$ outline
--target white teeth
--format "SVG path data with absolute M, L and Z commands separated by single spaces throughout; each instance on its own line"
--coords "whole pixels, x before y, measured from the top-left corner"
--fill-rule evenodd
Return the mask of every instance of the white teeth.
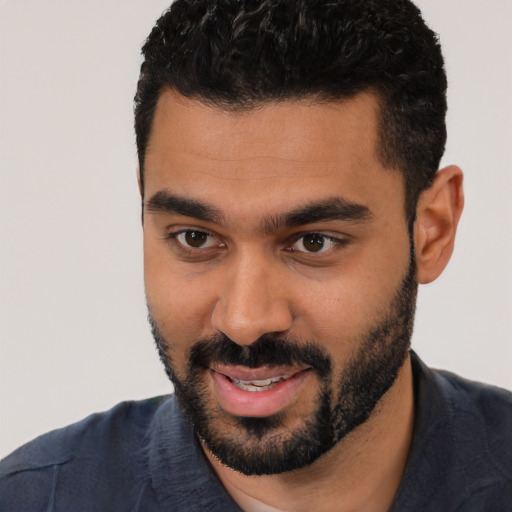
M 260 380 L 256 380 L 250 381 L 251 384 L 255 386 L 267 386 L 274 382 L 273 380 L 269 378 L 269 379 Z
M 272 388 L 274 384 L 282 380 L 285 380 L 291 378 L 291 375 L 285 375 L 259 380 L 245 381 L 235 378 L 230 378 L 234 385 L 240 389 L 247 391 L 263 391 Z

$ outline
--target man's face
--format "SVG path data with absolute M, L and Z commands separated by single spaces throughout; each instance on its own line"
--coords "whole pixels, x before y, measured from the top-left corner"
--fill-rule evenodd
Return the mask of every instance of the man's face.
M 377 102 L 369 93 L 338 103 L 283 102 L 240 113 L 225 112 L 167 91 L 162 94 L 157 106 L 145 164 L 144 244 L 146 293 L 155 339 L 181 404 L 193 419 L 199 436 L 220 461 L 247 474 L 277 473 L 310 464 L 371 415 L 377 403 L 393 383 L 406 358 L 412 325 L 416 287 L 404 206 L 403 178 L 396 170 L 384 169 L 377 156 Z

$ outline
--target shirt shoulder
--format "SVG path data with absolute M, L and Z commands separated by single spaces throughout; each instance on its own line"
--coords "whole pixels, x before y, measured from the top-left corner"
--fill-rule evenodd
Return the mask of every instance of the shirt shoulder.
M 143 512 L 177 511 L 198 512 L 221 510 L 228 512 L 239 510 L 212 470 L 195 436 L 192 425 L 181 412 L 174 396 L 170 395 L 137 402 L 123 402 L 107 412 L 94 414 L 77 423 L 41 436 L 23 446 L 0 462 L 0 511 L 31 512 L 42 510 L 46 512 L 76 512 L 96 510 Z
M 414 382 L 415 404 L 415 418 L 414 433 L 406 468 L 392 511 L 419 510 L 426 512 L 453 512 L 489 510 L 496 512 L 509 512 L 512 501 L 512 392 L 500 388 L 466 379 L 450 372 L 428 368 L 415 353 L 411 352 Z
M 42 435 L 20 447 L 0 462 L 0 476 L 12 473 L 40 468 L 52 465 L 65 463 L 83 455 L 93 457 L 98 453 L 110 453 L 120 451 L 122 445 L 135 446 L 141 443 L 146 433 L 148 426 L 160 405 L 165 401 L 166 397 L 158 397 L 142 401 L 129 401 L 120 403 L 108 411 L 92 414 L 80 421 L 63 428 L 57 429 Z
M 462 449 L 471 450 L 471 446 L 479 448 L 479 455 L 485 458 L 489 464 L 512 483 L 512 392 L 498 387 L 466 379 L 447 371 L 431 370 L 449 404 L 449 410 L 452 415 L 455 433 Z
M 72 496 L 76 503 L 82 501 L 85 510 L 93 499 L 110 496 L 109 500 L 115 500 L 115 494 L 127 492 L 145 478 L 145 448 L 147 441 L 149 425 L 168 399 L 164 396 L 138 402 L 123 402 L 108 411 L 91 415 L 79 422 L 43 435 L 20 447 L 0 462 L 0 509 L 21 511 L 44 510 L 54 510 L 54 502 L 58 499 L 63 503 Z
M 450 461 L 453 466 L 453 474 L 446 480 L 453 485 L 445 485 L 445 493 L 459 491 L 461 499 L 457 512 L 488 510 L 495 512 L 507 512 L 511 510 L 512 498 L 512 393 L 504 389 L 486 384 L 469 380 L 445 371 L 433 371 L 438 380 L 450 405 L 449 410 L 452 417 L 453 428 L 451 435 L 455 453 Z

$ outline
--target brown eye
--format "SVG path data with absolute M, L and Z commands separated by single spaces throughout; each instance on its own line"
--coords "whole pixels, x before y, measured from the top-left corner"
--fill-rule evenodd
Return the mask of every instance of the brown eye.
M 319 232 L 310 232 L 312 233 L 307 233 L 296 240 L 288 249 L 295 252 L 310 253 L 323 253 L 336 248 L 337 246 L 341 246 L 345 244 L 347 240 L 335 238 Z
M 215 237 L 206 232 L 201 231 L 197 230 L 186 230 L 170 235 L 170 238 L 174 238 L 178 243 L 186 248 L 191 249 L 203 249 L 212 247 L 219 243 L 219 240 Z
M 208 234 L 204 232 L 196 231 L 186 231 L 184 234 L 184 238 L 187 245 L 194 248 L 199 248 L 203 246 L 207 242 L 208 238 Z
M 325 242 L 325 237 L 318 233 L 312 233 L 304 236 L 302 244 L 304 248 L 308 251 L 313 252 L 317 252 L 322 250 L 324 246 Z

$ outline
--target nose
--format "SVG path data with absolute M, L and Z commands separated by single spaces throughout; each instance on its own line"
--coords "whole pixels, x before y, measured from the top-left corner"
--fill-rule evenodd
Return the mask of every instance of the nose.
M 289 302 L 286 297 L 285 288 L 283 280 L 283 269 L 263 258 L 250 256 L 238 258 L 237 262 L 230 265 L 225 275 L 225 279 L 212 312 L 212 325 L 215 330 L 224 334 L 239 345 L 249 345 L 265 334 L 273 334 L 285 332 L 291 327 L 293 317 Z

